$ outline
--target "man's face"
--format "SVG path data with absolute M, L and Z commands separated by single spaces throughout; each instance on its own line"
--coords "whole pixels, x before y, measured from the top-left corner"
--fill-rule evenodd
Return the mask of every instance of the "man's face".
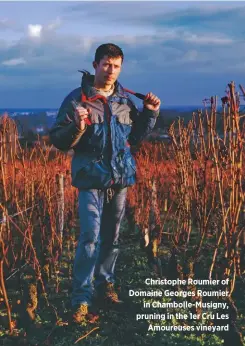
M 100 61 L 98 65 L 95 61 L 93 65 L 95 69 L 95 77 L 99 84 L 106 86 L 110 86 L 114 84 L 118 77 L 121 71 L 122 64 L 122 60 L 121 57 L 115 58 L 111 58 L 106 55 Z

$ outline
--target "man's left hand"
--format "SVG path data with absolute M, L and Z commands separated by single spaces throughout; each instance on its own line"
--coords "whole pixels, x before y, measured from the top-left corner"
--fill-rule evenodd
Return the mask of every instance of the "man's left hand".
M 160 107 L 161 102 L 159 98 L 150 92 L 147 94 L 146 95 L 143 103 L 146 108 L 153 111 L 158 111 Z

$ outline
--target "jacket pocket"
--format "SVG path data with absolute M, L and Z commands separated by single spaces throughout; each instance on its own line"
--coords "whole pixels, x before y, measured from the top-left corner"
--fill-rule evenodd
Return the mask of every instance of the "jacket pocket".
M 135 160 L 131 154 L 128 150 L 124 150 L 119 153 L 115 159 L 116 165 L 120 174 L 123 178 L 128 178 L 134 176 L 136 172 L 136 165 Z
M 121 117 L 120 118 L 116 118 L 115 125 L 115 134 L 118 139 L 119 143 L 120 143 L 119 146 L 122 147 L 126 146 L 127 141 L 130 133 L 132 129 L 132 123 L 130 123 L 126 121 L 124 123 L 125 118 Z
M 96 113 L 92 113 L 90 118 L 92 123 L 89 127 L 88 132 L 88 146 L 93 148 L 94 151 L 99 152 L 103 149 L 104 139 L 105 134 L 103 133 L 105 132 L 104 127 L 104 121 L 101 115 Z
M 126 157 L 125 162 L 126 162 L 125 166 L 128 168 L 126 168 L 127 172 L 127 175 L 130 176 L 134 175 L 136 172 L 136 164 L 135 160 L 131 154 L 127 156 Z
M 82 154 L 78 152 L 73 156 L 71 167 L 72 169 L 72 173 L 76 174 L 78 171 L 85 172 L 87 171 L 92 161 L 95 160 L 96 157 L 93 155 L 90 156 L 85 154 Z

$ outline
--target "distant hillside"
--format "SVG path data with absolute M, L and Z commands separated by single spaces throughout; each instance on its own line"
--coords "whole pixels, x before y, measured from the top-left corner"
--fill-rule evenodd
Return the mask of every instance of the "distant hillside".
M 48 131 L 51 127 L 55 120 L 55 115 L 54 117 L 48 116 L 47 115 L 45 111 L 43 111 L 38 113 L 25 115 L 21 115 L 21 114 L 17 115 L 13 118 L 17 124 L 18 132 L 20 136 L 25 137 L 27 133 L 32 132 L 36 134 L 44 135 L 48 133 Z
M 16 122 L 19 131 L 19 135 L 24 136 L 27 132 L 31 131 L 35 133 L 46 134 L 51 127 L 55 121 L 56 117 L 56 113 L 52 114 L 52 116 L 48 115 L 47 116 L 47 112 L 42 110 L 35 113 L 30 113 L 30 114 L 22 112 L 23 113 L 15 113 L 13 118 Z M 162 109 L 159 117 L 157 121 L 156 127 L 162 128 L 170 125 L 175 118 L 179 117 L 183 117 L 186 121 L 190 120 L 192 116 L 192 112 L 190 111 L 181 112 L 181 111 L 170 109 Z
M 186 124 L 189 120 L 193 119 L 192 118 L 192 112 L 190 111 L 180 111 L 169 109 L 162 109 L 160 112 L 160 116 L 158 117 L 157 122 L 155 127 L 158 128 L 160 128 L 169 127 L 173 121 L 179 117 L 183 118 Z
M 14 119 L 17 125 L 19 136 L 31 142 L 37 140 L 37 135 L 42 136 L 47 136 L 49 130 L 53 124 L 55 122 L 58 110 L 47 110 L 43 109 L 31 110 L 25 110 L 21 110 L 9 111 L 9 115 Z M 192 113 L 199 108 L 196 106 L 172 106 L 170 109 L 162 108 L 160 112 L 160 115 L 157 120 L 156 125 L 149 139 L 152 138 L 156 138 L 163 141 L 166 136 L 168 129 L 172 122 L 180 117 L 184 119 L 184 123 L 187 124 L 192 118 Z M 219 128 L 219 120 L 217 116 L 217 124 Z

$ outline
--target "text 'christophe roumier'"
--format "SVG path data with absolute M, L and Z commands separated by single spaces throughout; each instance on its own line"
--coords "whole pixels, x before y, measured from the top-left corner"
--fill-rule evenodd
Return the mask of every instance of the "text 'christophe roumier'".
M 221 280 L 197 279 L 188 278 L 187 280 L 175 279 L 176 280 L 146 278 L 145 283 L 148 287 L 144 290 L 129 289 L 129 297 L 142 297 L 142 309 L 152 309 L 151 313 L 136 313 L 136 321 L 145 320 L 150 321 L 148 331 L 204 331 L 209 331 L 213 332 L 220 331 L 229 331 L 229 325 L 228 323 L 229 317 L 228 311 L 229 307 L 226 297 L 229 297 L 229 292 L 227 289 L 229 282 L 229 278 Z M 192 321 L 199 322 L 191 326 Z M 157 286 L 157 288 L 151 288 L 148 286 Z M 189 289 L 193 287 L 196 289 Z

